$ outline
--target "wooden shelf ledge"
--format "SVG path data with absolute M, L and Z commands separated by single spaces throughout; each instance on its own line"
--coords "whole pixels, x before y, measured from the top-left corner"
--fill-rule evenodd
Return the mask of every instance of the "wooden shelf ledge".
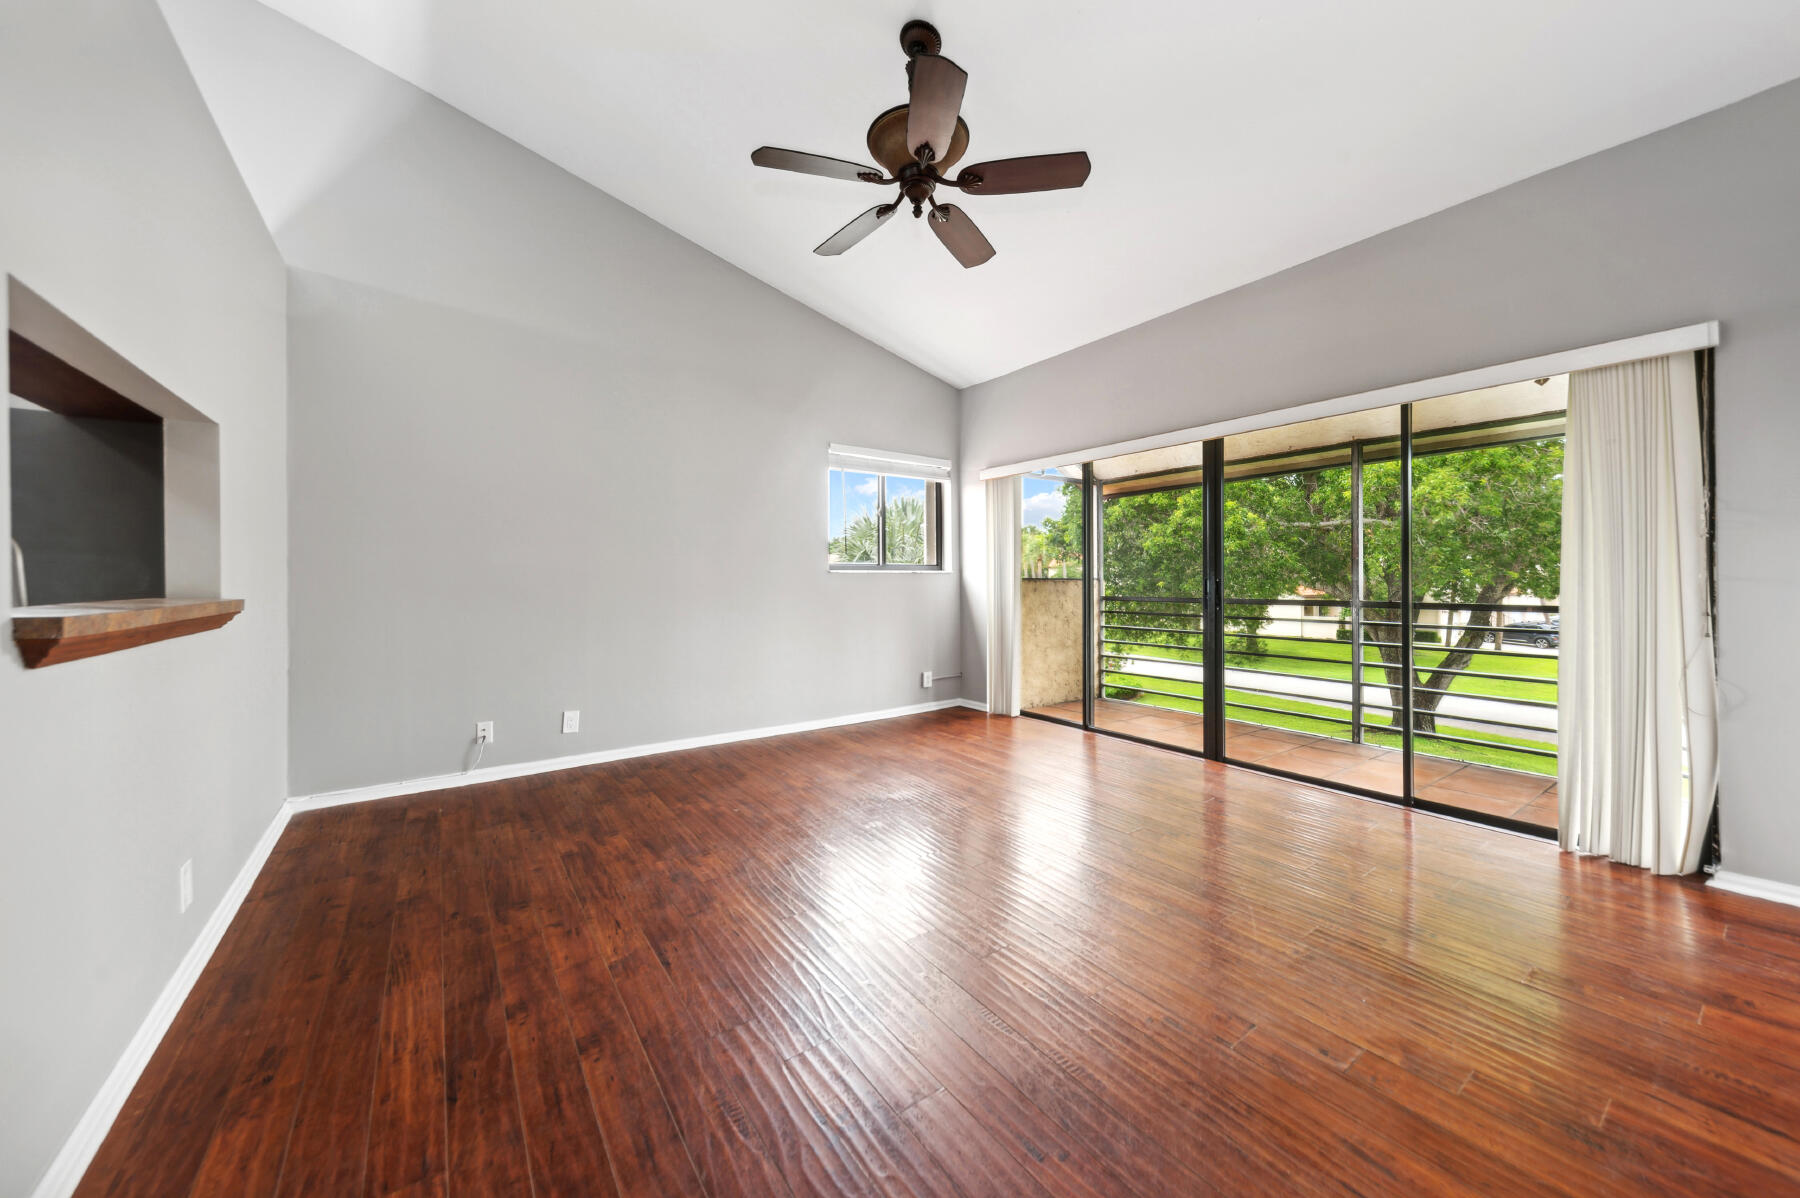
M 104 654 L 222 627 L 244 608 L 244 600 L 196 600 L 153 598 L 13 609 L 13 634 L 27 669 Z

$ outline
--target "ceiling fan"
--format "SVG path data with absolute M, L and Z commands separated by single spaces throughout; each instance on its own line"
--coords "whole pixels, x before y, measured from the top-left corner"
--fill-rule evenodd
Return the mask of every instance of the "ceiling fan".
M 915 218 L 929 213 L 928 223 L 939 240 L 966 269 L 992 259 L 996 250 L 959 206 L 938 203 L 934 193 L 940 185 L 974 195 L 1011 194 L 1080 187 L 1092 169 L 1087 154 L 1081 151 L 996 160 L 963 167 L 953 179 L 944 172 L 966 152 L 970 132 L 959 112 L 968 74 L 941 54 L 941 36 L 931 24 L 915 20 L 904 25 L 899 40 L 908 57 L 909 103 L 890 108 L 876 117 L 866 133 L 869 152 L 886 171 L 844 160 L 768 146 L 753 151 L 752 162 L 760 166 L 886 186 L 899 185 L 897 198 L 866 210 L 815 248 L 816 255 L 841 255 L 893 216 L 903 202 L 911 202 Z

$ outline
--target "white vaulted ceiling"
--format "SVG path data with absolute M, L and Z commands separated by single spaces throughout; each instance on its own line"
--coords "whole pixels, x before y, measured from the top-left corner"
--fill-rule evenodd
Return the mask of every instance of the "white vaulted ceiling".
M 1422 0 L 1287 0 L 1283 4 L 1190 0 L 1103 4 L 1072 0 L 998 0 L 962 5 L 794 0 L 700 5 L 659 0 L 268 0 L 271 7 L 418 85 L 791 296 L 960 387 L 993 377 L 1571 160 L 1689 118 L 1800 75 L 1800 5 L 1791 0 L 1726 0 L 1710 5 L 1619 0 L 1520 0 L 1502 5 Z M 899 216 L 841 259 L 814 257 L 811 247 L 886 194 L 869 186 L 753 168 L 749 151 L 764 143 L 866 162 L 863 135 L 870 118 L 906 97 L 898 28 L 912 16 L 933 21 L 970 79 L 963 111 L 974 133 L 967 161 L 1075 149 L 1090 151 L 1094 175 L 1081 191 L 969 199 L 965 206 L 999 251 L 992 263 L 964 272 L 917 221 Z

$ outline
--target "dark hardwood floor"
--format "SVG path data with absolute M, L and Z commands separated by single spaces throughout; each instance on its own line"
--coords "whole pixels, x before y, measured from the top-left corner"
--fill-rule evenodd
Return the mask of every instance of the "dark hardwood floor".
M 1558 853 L 1552 845 L 1048 724 L 951 711 L 297 815 L 88 1171 L 81 1194 L 1086 1194 L 1774 1194 L 1800 1190 L 1800 912 Z
M 1230 719 L 1225 721 L 1226 755 L 1233 763 L 1284 771 L 1339 788 L 1352 787 L 1394 797 L 1404 793 L 1402 754 L 1394 749 Z M 1516 820 L 1554 834 L 1559 816 L 1557 785 L 1555 777 L 1432 756 L 1427 747 L 1415 758 L 1415 796 L 1475 817 L 1496 816 Z M 1104 698 L 1095 701 L 1095 728 L 1199 753 L 1205 749 L 1204 719 L 1200 713 Z M 1033 708 L 1031 713 L 1080 724 L 1083 716 L 1080 701 Z

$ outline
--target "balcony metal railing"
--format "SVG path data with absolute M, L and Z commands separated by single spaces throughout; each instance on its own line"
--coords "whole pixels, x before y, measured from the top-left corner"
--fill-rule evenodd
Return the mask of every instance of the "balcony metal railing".
M 1373 633 L 1401 627 L 1399 602 L 1367 601 L 1341 607 L 1339 615 L 1305 614 L 1317 599 L 1225 599 L 1226 715 L 1242 722 L 1294 728 L 1361 742 L 1370 733 L 1392 738 L 1400 733 L 1403 715 Z M 1507 668 L 1507 662 L 1556 660 L 1561 634 L 1555 628 L 1524 628 L 1506 622 L 1527 616 L 1548 624 L 1559 610 L 1553 605 L 1416 603 L 1414 634 L 1437 632 L 1446 643 L 1414 642 L 1414 696 L 1438 695 L 1432 729 L 1419 729 L 1416 709 L 1414 736 L 1421 752 L 1437 741 L 1449 756 L 1461 756 L 1451 745 L 1481 747 L 1489 763 L 1541 770 L 1556 757 L 1556 669 Z M 1161 705 L 1201 711 L 1204 602 L 1195 596 L 1105 595 L 1099 600 L 1099 695 L 1113 700 L 1156 696 Z M 1486 632 L 1465 666 L 1445 670 L 1435 664 L 1470 627 Z M 1441 624 L 1416 624 L 1425 613 L 1440 614 Z M 1322 654 L 1321 646 L 1345 646 Z

